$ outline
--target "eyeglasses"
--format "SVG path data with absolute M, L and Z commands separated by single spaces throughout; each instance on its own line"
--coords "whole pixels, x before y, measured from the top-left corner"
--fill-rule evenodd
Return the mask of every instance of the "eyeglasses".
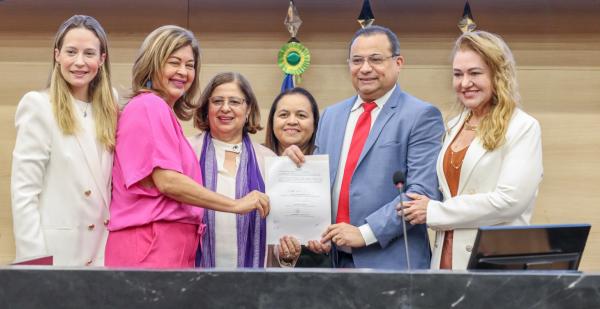
M 242 107 L 240 106 L 246 102 L 246 100 L 245 99 L 237 97 L 225 97 L 218 96 L 214 97 L 210 97 L 209 100 L 210 104 L 214 106 L 219 108 L 223 106 L 227 103 L 229 107 L 233 108 L 237 108 Z
M 397 55 L 393 55 L 385 57 L 386 56 L 375 54 L 374 54 L 367 57 L 355 56 L 349 59 L 348 60 L 349 64 L 354 67 L 360 67 L 367 61 L 370 66 L 378 66 L 382 64 L 388 59 L 392 58 L 397 57 Z

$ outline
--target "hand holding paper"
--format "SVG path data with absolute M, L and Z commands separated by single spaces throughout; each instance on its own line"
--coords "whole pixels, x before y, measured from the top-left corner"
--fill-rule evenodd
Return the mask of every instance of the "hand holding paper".
M 271 211 L 267 221 L 267 244 L 278 244 L 280 238 L 286 235 L 293 236 L 305 245 L 310 240 L 320 239 L 322 232 L 331 224 L 331 205 L 328 156 L 324 155 L 305 156 L 305 162 L 300 168 L 287 157 L 266 157 L 266 175 L 265 180 L 266 192 L 270 199 Z

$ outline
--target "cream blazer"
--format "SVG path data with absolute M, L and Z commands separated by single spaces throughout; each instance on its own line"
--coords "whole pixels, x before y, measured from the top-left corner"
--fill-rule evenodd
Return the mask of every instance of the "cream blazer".
M 449 128 L 437 161 L 437 175 L 444 201 L 430 201 L 427 210 L 427 225 L 436 232 L 431 265 L 433 269 L 439 269 L 445 230 L 454 230 L 452 253 L 453 269 L 466 269 L 470 256 L 478 227 L 494 225 L 529 225 L 540 183 L 543 175 L 541 129 L 538 122 L 520 109 L 516 109 L 509 123 L 505 144 L 493 151 L 488 151 L 484 149 L 479 139 L 475 138 L 468 149 L 462 165 L 457 195 L 451 199 L 449 188 L 443 170 L 443 158 L 447 149 L 462 126 L 466 116 L 466 112 L 449 122 Z
M 104 249 L 106 241 L 111 187 L 112 153 L 105 150 L 99 152 L 94 142 L 96 132 L 88 132 L 82 129 L 75 135 L 63 135 L 55 120 L 47 92 L 29 92 L 20 101 L 16 112 L 15 121 L 17 136 L 13 155 L 11 185 L 12 209 L 17 261 L 50 254 L 54 257 L 54 265 L 65 266 L 104 266 Z M 76 112 L 79 122 L 83 121 L 82 113 Z

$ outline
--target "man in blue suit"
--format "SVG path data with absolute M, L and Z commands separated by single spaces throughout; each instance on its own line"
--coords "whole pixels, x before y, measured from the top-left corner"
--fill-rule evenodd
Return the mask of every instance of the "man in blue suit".
M 391 30 L 378 26 L 372 26 L 357 31 L 350 44 L 348 61 L 353 85 L 358 95 L 326 108 L 322 114 L 317 133 L 315 154 L 329 154 L 333 216 L 337 222 L 328 227 L 320 241 L 310 241 L 308 247 L 316 253 L 328 253 L 333 242 L 333 262 L 335 267 L 354 268 L 403 269 L 407 267 L 404 238 L 408 237 L 411 268 L 429 268 L 431 257 L 426 225 L 406 225 L 407 235 L 403 235 L 402 219 L 397 215 L 396 206 L 400 200 L 399 193 L 392 183 L 393 173 L 401 170 L 406 176 L 407 192 L 415 192 L 434 198 L 439 197 L 435 163 L 440 149 L 444 127 L 440 111 L 435 107 L 402 91 L 397 82 L 404 60 L 400 53 L 399 39 Z M 298 163 L 303 162 L 302 152 L 296 147 L 289 147 L 285 153 Z

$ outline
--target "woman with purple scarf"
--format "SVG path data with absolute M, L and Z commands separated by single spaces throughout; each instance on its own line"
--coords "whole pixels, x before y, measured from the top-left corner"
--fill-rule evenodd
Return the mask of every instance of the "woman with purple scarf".
M 259 107 L 255 96 L 249 83 L 241 74 L 233 72 L 219 73 L 209 82 L 202 94 L 199 106 L 194 113 L 194 126 L 203 132 L 190 139 L 191 143 L 198 156 L 205 187 L 231 198 L 242 196 L 254 190 L 265 192 L 265 187 L 261 171 L 264 166 L 264 157 L 276 155 L 267 148 L 251 141 L 249 135 L 261 130 Z M 204 219 L 206 230 L 196 258 L 196 264 L 200 267 L 244 267 L 257 268 L 265 266 L 266 233 L 266 221 L 255 211 L 242 215 L 231 214 L 207 210 Z M 300 245 L 293 239 L 285 237 L 280 241 L 282 257 L 294 261 L 300 253 Z

